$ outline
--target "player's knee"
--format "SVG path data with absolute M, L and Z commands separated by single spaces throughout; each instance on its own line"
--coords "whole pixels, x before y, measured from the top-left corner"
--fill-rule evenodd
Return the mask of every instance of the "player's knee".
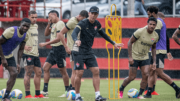
M 130 76 L 129 79 L 131 81 L 132 81 L 137 77 L 135 76 Z
M 37 77 L 41 76 L 42 72 L 40 69 L 38 72 L 37 70 L 36 76 L 39 76 Z
M 16 78 L 18 74 L 18 72 L 16 71 L 12 72 L 11 71 L 10 75 L 12 78 Z

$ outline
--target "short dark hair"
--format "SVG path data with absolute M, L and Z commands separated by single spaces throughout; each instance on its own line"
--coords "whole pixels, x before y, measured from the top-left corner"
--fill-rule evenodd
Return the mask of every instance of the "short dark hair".
M 35 14 L 37 14 L 36 11 L 32 10 L 28 12 L 28 15 Z
M 59 17 L 59 13 L 55 10 L 51 10 L 48 14 L 52 13 L 56 13 L 57 15 L 57 17 Z
M 87 19 L 88 15 L 88 12 L 86 10 L 82 10 L 79 14 L 80 15 L 83 17 L 86 17 Z
M 152 13 L 154 12 L 156 14 L 157 14 L 159 9 L 155 6 L 150 6 L 147 8 L 147 12 L 148 10 L 151 14 Z
M 31 23 L 30 19 L 26 18 L 23 18 L 21 22 L 21 23 L 26 22 L 31 24 Z
M 150 17 L 147 22 L 149 23 L 151 21 L 155 21 L 157 25 L 157 19 L 154 17 Z

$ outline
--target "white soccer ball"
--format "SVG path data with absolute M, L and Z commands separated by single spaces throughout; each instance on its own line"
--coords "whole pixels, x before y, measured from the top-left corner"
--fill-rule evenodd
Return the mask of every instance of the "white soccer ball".
M 0 90 L 0 100 L 2 98 L 2 94 Z
M 67 93 L 66 98 L 67 96 L 67 100 L 75 100 L 76 97 L 75 90 L 71 90 Z
M 5 94 L 6 90 L 7 89 L 3 89 L 1 90 L 2 98 L 3 98 Z
M 11 93 L 11 97 L 14 99 L 21 99 L 23 95 L 21 90 L 17 89 L 14 89 Z
M 128 97 L 131 98 L 137 98 L 139 93 L 137 89 L 133 88 L 129 90 L 128 93 Z

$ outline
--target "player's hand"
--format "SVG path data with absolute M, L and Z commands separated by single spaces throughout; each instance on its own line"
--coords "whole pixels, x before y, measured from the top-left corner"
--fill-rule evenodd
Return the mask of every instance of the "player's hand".
M 39 46 L 42 47 L 46 46 L 46 43 L 39 43 Z
M 156 70 L 156 63 L 153 63 L 152 70 Z
M 7 60 L 4 58 L 3 60 L 1 57 L 2 66 L 7 68 L 8 66 Z
M 28 51 L 27 52 L 31 51 L 32 47 L 28 46 L 25 46 L 24 50 Z
M 70 51 L 69 47 L 67 47 L 65 48 L 66 52 L 66 53 L 71 54 L 71 49 Z
M 80 40 L 76 40 L 75 43 L 78 47 L 81 45 L 81 41 Z
M 144 0 L 141 0 L 143 5 L 144 5 Z
M 172 61 L 173 59 L 173 57 L 171 53 L 169 53 L 171 52 L 167 53 L 168 60 Z
M 132 65 L 134 64 L 134 62 L 133 58 L 129 58 L 129 64 Z
M 115 48 L 119 49 L 119 48 L 124 46 L 124 44 L 122 43 L 117 44 L 119 43 L 115 43 L 114 46 Z
M 19 64 L 17 64 L 17 68 L 18 74 L 20 73 L 21 69 Z

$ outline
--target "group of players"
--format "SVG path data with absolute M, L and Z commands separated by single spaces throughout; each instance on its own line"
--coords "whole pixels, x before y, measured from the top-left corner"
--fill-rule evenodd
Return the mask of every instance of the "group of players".
M 54 10 L 50 11 L 48 15 L 48 24 L 43 35 L 47 36 L 51 35 L 51 39 L 49 42 L 41 43 L 40 42 L 39 46 L 42 47 L 49 45 L 53 46 L 47 57 L 46 61 L 43 66 L 44 76 L 44 88 L 42 92 L 40 92 L 40 83 L 42 71 L 41 70 L 41 63 L 39 57 L 38 46 L 38 25 L 36 23 L 37 17 L 37 13 L 34 11 L 29 11 L 29 17 L 22 19 L 21 23 L 19 27 L 15 26 L 6 29 L 0 38 L 0 63 L 9 71 L 10 77 L 7 83 L 7 88 L 4 97 L 1 101 L 11 101 L 8 97 L 10 92 L 14 85 L 19 71 L 20 73 L 20 61 L 22 56 L 25 68 L 24 82 L 26 95 L 25 98 L 43 98 L 48 95 L 48 84 L 50 77 L 50 69 L 53 65 L 57 64 L 58 67 L 63 79 L 66 93 L 69 90 L 76 90 L 76 101 L 83 101 L 80 94 L 81 78 L 83 74 L 84 70 L 84 64 L 92 72 L 93 76 L 93 84 L 95 91 L 95 101 L 105 101 L 106 99 L 101 96 L 99 88 L 100 84 L 99 70 L 97 62 L 94 54 L 92 48 L 93 43 L 95 35 L 98 33 L 106 40 L 110 42 L 115 48 L 123 47 L 124 43 L 116 43 L 111 40 L 105 33 L 102 29 L 100 22 L 96 20 L 98 16 L 99 12 L 99 8 L 93 5 L 88 12 L 86 10 L 82 10 L 76 17 L 72 17 L 66 24 L 59 20 L 59 13 Z M 149 18 L 146 26 L 137 30 L 132 36 L 128 43 L 129 65 L 130 63 L 129 71 L 129 75 L 124 81 L 119 90 L 119 97 L 122 98 L 124 89 L 136 76 L 137 68 L 140 67 L 142 74 L 142 78 L 139 96 L 139 99 L 145 89 L 148 82 L 148 91 L 146 95 L 143 96 L 146 98 L 151 98 L 151 93 L 153 89 L 153 85 L 155 84 L 156 76 L 157 75 L 174 88 L 176 92 L 176 97 L 179 98 L 180 96 L 180 88 L 172 81 L 170 77 L 163 72 L 165 54 L 167 53 L 166 43 L 167 39 L 166 38 L 165 25 L 162 19 L 158 18 L 157 20 L 158 7 L 150 6 L 147 11 Z M 66 53 L 70 54 L 70 60 L 72 69 L 71 82 L 69 87 L 69 77 L 66 70 Z M 35 97 L 31 96 L 30 89 L 30 78 L 33 71 L 35 72 L 34 78 L 35 90 Z M 17 66 L 12 52 L 18 45 L 20 46 L 18 51 Z M 180 46 L 180 42 L 178 39 L 177 34 L 180 34 L 180 28 L 175 31 L 173 38 Z M 65 42 L 65 38 L 64 36 L 67 32 L 67 43 Z M 170 52 L 167 58 L 172 59 Z M 152 55 L 148 53 L 151 47 Z

